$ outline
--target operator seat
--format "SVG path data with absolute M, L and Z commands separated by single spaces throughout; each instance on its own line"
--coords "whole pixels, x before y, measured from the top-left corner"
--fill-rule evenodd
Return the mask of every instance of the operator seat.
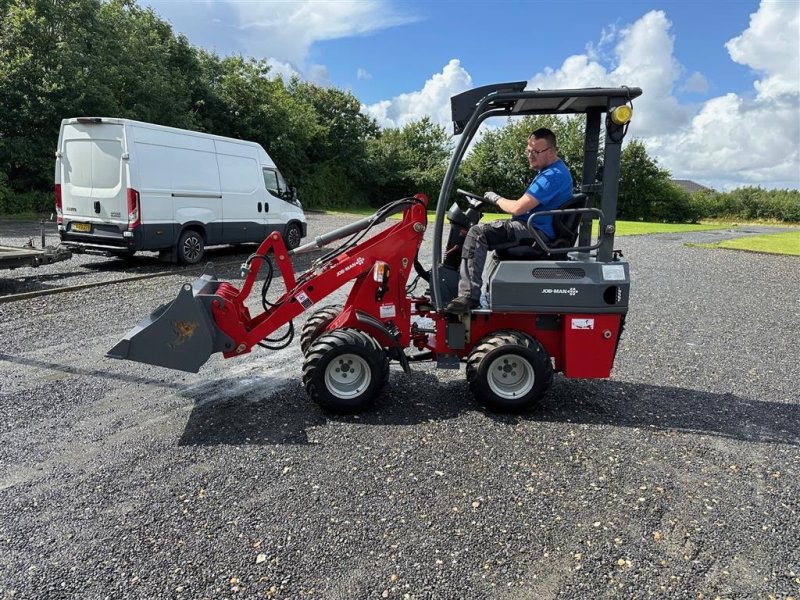
M 555 235 L 554 239 L 547 244 L 550 248 L 569 248 L 575 245 L 578 234 L 578 229 L 583 213 L 553 214 L 553 227 Z M 508 248 L 495 250 L 495 259 L 500 260 L 541 260 L 553 258 L 566 258 L 565 253 L 550 254 L 532 243 L 526 241 L 526 243 Z M 586 208 L 588 198 L 586 194 L 580 193 L 572 196 L 572 198 L 556 209 L 575 209 Z

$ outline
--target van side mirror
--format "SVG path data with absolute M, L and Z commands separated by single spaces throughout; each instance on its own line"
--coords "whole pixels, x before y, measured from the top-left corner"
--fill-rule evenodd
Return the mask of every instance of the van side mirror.
M 297 190 L 295 186 L 289 184 L 287 190 L 283 191 L 282 196 L 285 201 L 296 203 L 298 195 L 297 194 Z

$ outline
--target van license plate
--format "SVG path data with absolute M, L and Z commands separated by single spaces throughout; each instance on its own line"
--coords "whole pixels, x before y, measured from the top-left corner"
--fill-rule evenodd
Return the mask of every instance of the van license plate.
M 72 231 L 80 232 L 91 233 L 91 224 L 87 223 L 72 223 Z

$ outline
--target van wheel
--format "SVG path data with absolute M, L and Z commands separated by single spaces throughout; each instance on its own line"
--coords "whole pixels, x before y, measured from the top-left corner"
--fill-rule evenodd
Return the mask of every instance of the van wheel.
M 284 241 L 286 246 L 288 250 L 296 249 L 300 245 L 302 237 L 302 233 L 300 227 L 296 224 L 291 224 L 287 226 L 284 237 Z
M 187 230 L 181 234 L 177 247 L 177 253 L 178 259 L 181 264 L 192 265 L 197 264 L 203 258 L 204 250 L 204 242 L 201 234 L 194 230 Z

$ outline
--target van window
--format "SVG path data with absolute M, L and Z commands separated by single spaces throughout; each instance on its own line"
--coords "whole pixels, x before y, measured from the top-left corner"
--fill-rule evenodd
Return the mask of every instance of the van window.
M 274 196 L 281 197 L 289 188 L 285 180 L 279 171 L 273 168 L 264 168 L 263 170 L 265 185 L 268 191 Z
M 263 170 L 266 189 L 273 195 L 277 197 L 281 196 L 282 191 L 286 189 L 286 185 L 282 177 L 278 171 L 274 169 L 264 168 Z
M 65 182 L 78 187 L 101 189 L 112 189 L 118 186 L 120 182 L 122 146 L 120 140 L 84 139 L 74 139 L 65 141 L 66 166 L 65 171 Z

